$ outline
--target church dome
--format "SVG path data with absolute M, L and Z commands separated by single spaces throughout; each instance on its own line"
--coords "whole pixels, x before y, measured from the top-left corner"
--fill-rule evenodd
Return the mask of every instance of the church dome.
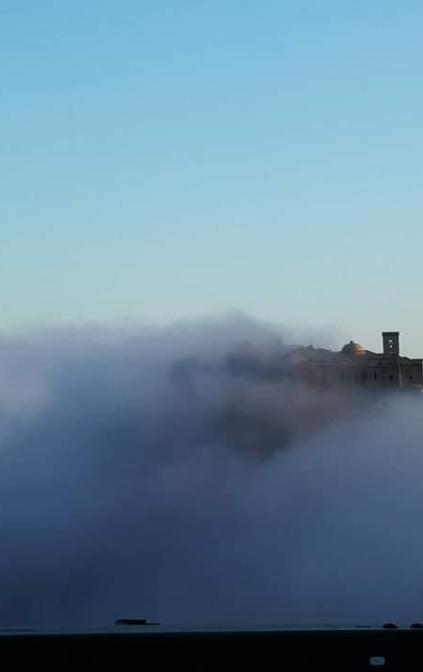
M 352 355 L 363 355 L 365 352 L 363 346 L 351 340 L 350 342 L 344 345 L 342 349 L 342 353 Z

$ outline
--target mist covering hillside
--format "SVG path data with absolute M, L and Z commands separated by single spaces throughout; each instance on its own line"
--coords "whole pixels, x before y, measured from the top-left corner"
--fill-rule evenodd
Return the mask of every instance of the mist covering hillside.
M 284 374 L 283 367 L 256 376 L 250 367 L 234 366 L 234 354 L 247 350 L 262 363 L 289 349 L 278 331 L 254 321 L 235 318 L 156 329 L 64 328 L 0 340 L 0 433 L 2 466 L 0 473 L 0 623 L 6 625 L 45 624 L 106 624 L 121 616 L 138 615 L 165 623 L 235 625 L 275 623 L 420 621 L 422 617 L 423 542 L 419 524 L 423 495 L 421 487 L 423 402 L 420 396 L 388 395 L 381 401 L 354 390 L 312 388 Z

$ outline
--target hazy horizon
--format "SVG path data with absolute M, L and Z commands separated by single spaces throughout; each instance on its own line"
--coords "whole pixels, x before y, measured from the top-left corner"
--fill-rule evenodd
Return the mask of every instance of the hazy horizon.
M 315 387 L 283 375 L 259 377 L 225 366 L 226 359 L 246 338 L 261 355 L 271 352 L 278 333 L 258 322 L 233 319 L 219 322 L 179 324 L 178 328 L 118 330 L 61 330 L 0 342 L 0 437 L 2 465 L 0 476 L 0 530 L 3 538 L 0 559 L 0 622 L 3 627 L 111 626 L 118 617 L 135 615 L 167 625 L 231 627 L 318 623 L 410 623 L 422 620 L 423 539 L 420 530 L 423 413 L 421 396 L 384 392 L 384 403 L 365 394 L 362 387 Z
M 0 6 L 0 92 L 2 143 L 0 218 L 0 626 L 102 624 L 133 615 L 167 624 L 337 623 L 423 622 L 423 538 L 421 534 L 423 402 L 420 365 L 386 357 L 298 356 L 274 345 L 279 341 L 338 349 L 352 339 L 373 352 L 382 352 L 382 331 L 400 331 L 400 354 L 423 358 L 422 269 L 423 3 L 417 1 L 255 0 L 75 0 L 71 3 L 21 1 Z M 396 339 L 386 349 L 396 355 Z

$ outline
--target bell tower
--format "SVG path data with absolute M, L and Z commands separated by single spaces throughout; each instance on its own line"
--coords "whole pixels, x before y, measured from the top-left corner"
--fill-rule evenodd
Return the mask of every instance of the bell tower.
M 399 332 L 382 332 L 383 342 L 383 354 L 385 355 L 399 357 Z

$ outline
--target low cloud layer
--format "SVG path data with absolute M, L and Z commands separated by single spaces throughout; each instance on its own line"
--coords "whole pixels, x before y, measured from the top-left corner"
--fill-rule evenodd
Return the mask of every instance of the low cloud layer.
M 381 623 L 388 620 L 410 622 L 423 619 L 423 540 L 419 525 L 423 502 L 422 397 L 388 397 L 381 403 L 336 391 L 312 390 L 280 376 L 262 378 L 229 367 L 230 356 L 246 347 L 265 358 L 278 347 L 279 335 L 270 328 L 248 320 L 238 319 L 156 329 L 63 329 L 0 341 L 0 625 L 69 624 L 108 625 L 119 617 L 136 615 L 165 623 L 232 626 L 299 623 Z

